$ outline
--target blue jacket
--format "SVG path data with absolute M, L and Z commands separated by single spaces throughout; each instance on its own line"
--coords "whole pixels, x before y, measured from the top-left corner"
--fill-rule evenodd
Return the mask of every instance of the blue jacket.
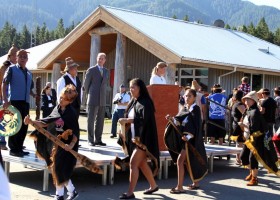
M 9 99 L 11 101 L 20 100 L 24 101 L 28 103 L 30 102 L 30 91 L 33 89 L 34 85 L 32 78 L 32 74 L 26 67 L 24 70 L 20 68 L 21 67 L 17 64 L 9 67 L 4 76 L 3 82 L 5 82 L 10 89 L 9 92 L 10 92 Z

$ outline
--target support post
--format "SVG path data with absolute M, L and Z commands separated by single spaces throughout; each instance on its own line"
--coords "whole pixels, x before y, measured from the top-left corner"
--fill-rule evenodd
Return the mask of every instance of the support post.
M 125 59 L 126 41 L 126 37 L 120 33 L 118 32 L 117 34 L 116 49 L 115 63 L 114 78 L 113 96 L 118 92 L 120 84 L 124 83 L 125 84 L 125 63 Z
M 89 68 L 90 67 L 96 64 L 96 60 L 97 56 L 100 51 L 101 47 L 101 37 L 100 35 L 91 33 L 90 36 L 91 34 L 91 39 L 90 56 L 90 64 Z
M 175 83 L 175 78 L 176 68 L 176 64 L 168 64 L 168 67 L 166 69 L 166 83 L 172 85 L 176 84 Z

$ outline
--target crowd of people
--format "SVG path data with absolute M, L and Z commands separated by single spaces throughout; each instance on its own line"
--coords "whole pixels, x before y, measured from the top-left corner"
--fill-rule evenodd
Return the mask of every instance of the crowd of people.
M 194 80 L 191 86 L 185 88 L 181 87 L 180 94 L 180 108 L 176 116 L 171 116 L 166 113 L 167 127 L 164 140 L 170 152 L 172 159 L 177 165 L 178 182 L 176 186 L 169 191 L 173 194 L 179 194 L 184 193 L 183 184 L 186 168 L 190 176 L 192 182 L 187 188 L 191 190 L 200 189 L 199 183 L 207 174 L 207 161 L 204 143 L 207 139 L 204 134 L 206 131 L 212 145 L 218 140 L 218 145 L 223 145 L 226 134 L 226 112 L 230 109 L 232 120 L 232 134 L 230 138 L 235 141 L 237 146 L 243 148 L 241 154 L 236 155 L 236 163 L 249 167 L 250 173 L 245 179 L 248 186 L 258 186 L 258 169 L 260 163 L 270 172 L 280 176 L 280 172 L 277 167 L 278 158 L 272 142 L 272 136 L 280 137 L 280 86 L 273 89 L 275 100 L 270 95 L 270 89 L 264 88 L 257 92 L 251 90 L 248 77 L 243 77 L 241 85 L 234 89 L 230 100 L 223 93 L 223 87 L 219 84 L 214 84 L 209 95 L 204 95 L 198 83 Z M 32 90 L 34 86 L 32 79 L 32 74 L 26 67 L 29 52 L 23 49 L 18 50 L 13 45 L 8 54 L 8 58 L 1 67 L 1 102 L 6 110 L 11 104 L 18 109 L 24 121 L 23 125 L 17 134 L 10 136 L 8 140 L 9 152 L 11 156 L 22 157 L 30 153 L 24 150 L 23 143 L 27 133 L 28 124 L 35 124 L 46 129 L 56 136 L 65 144 L 64 148 L 53 144 L 43 145 L 48 141 L 38 133 L 33 133 L 37 138 L 36 142 L 37 152 L 42 155 L 51 169 L 56 189 L 55 199 L 64 200 L 64 186 L 68 192 L 67 200 L 73 200 L 79 195 L 71 180 L 71 176 L 77 160 L 68 150 L 78 151 L 80 135 L 78 122 L 83 93 L 87 95 L 87 107 L 88 115 L 87 122 L 88 146 L 107 146 L 102 140 L 106 102 L 106 90 L 109 79 L 109 70 L 105 68 L 106 54 L 101 52 L 97 56 L 97 63 L 86 71 L 84 82 L 82 83 L 77 75 L 79 65 L 70 57 L 65 58 L 65 68 L 62 76 L 58 80 L 56 89 L 52 88 L 51 83 L 47 82 L 41 93 L 41 102 L 42 118 L 33 122 L 29 116 L 29 108 L 30 96 L 36 97 Z M 111 131 L 111 139 L 117 137 L 117 129 L 118 123 L 126 128 L 121 143 L 127 147 L 130 174 L 128 191 L 120 195 L 119 199 L 135 199 L 134 191 L 141 171 L 149 183 L 149 187 L 143 194 L 151 194 L 158 191 L 159 187 L 155 180 L 153 172 L 147 161 L 147 157 L 151 157 L 156 167 L 159 163 L 159 150 L 157 128 L 155 116 L 156 108 L 143 80 L 136 78 L 129 81 L 129 93 L 124 83 L 119 86 L 119 91 L 113 99 L 114 106 Z M 165 73 L 167 66 L 165 62 L 159 62 L 153 69 L 149 84 L 166 84 Z M 1 149 L 7 150 L 5 138 L 1 137 L 0 141 Z M 71 135 L 64 137 L 68 129 L 72 131 Z

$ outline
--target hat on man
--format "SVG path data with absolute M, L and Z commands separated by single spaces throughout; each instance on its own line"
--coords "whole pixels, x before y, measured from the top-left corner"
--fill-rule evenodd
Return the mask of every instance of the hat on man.
M 30 52 L 28 52 L 24 49 L 20 49 L 19 52 L 18 50 L 16 55 L 18 56 L 22 56 L 26 55 L 27 57 L 27 54 Z
M 18 49 L 19 48 L 15 47 L 14 43 L 11 48 L 9 50 L 7 55 L 9 56 L 13 55 L 16 56 Z
M 256 91 L 252 91 L 248 93 L 242 98 L 242 102 L 244 103 L 246 98 L 254 100 L 257 104 L 258 102 L 258 95 Z
M 193 89 L 197 91 L 202 88 L 201 87 L 197 82 L 198 81 L 194 80 L 192 82 L 191 89 Z
M 121 83 L 120 88 L 126 88 L 124 84 L 122 84 Z
M 222 93 L 223 92 L 222 88 L 220 84 L 214 84 L 211 90 L 215 93 Z
M 74 61 L 71 57 L 67 57 L 65 60 L 66 66 L 64 70 L 64 72 L 68 72 L 70 68 L 76 67 L 80 66 L 78 64 L 74 62 Z
M 164 62 L 158 62 L 156 66 L 158 68 L 162 68 L 167 67 L 167 64 Z

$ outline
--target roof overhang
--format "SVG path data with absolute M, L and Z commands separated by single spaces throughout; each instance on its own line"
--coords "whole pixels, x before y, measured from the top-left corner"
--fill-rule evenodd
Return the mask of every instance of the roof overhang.
M 280 70 L 273 70 L 269 69 L 265 70 L 264 68 L 259 68 L 251 66 L 239 65 L 234 64 L 226 63 L 215 62 L 207 60 L 195 59 L 183 57 L 181 62 L 182 64 L 193 65 L 203 67 L 218 69 L 229 70 L 234 70 L 236 67 L 236 71 L 238 71 L 248 73 L 252 73 L 253 70 L 255 73 L 271 75 L 276 76 L 280 76 Z
M 97 23 L 100 19 L 100 9 L 96 9 L 89 17 L 84 20 L 74 29 L 66 36 L 60 44 L 60 45 L 55 48 L 46 56 L 40 61 L 38 63 L 38 68 L 41 69 L 45 68 L 50 65 L 50 63 L 56 62 L 56 61 L 61 54 L 65 51 L 72 45 L 74 44 L 76 40 L 80 38 L 82 35 L 87 34 L 90 29 L 92 29 L 92 26 Z
M 173 52 L 150 38 L 139 30 L 127 24 L 123 21 L 106 10 L 103 6 L 99 6 L 99 7 L 83 21 L 63 39 L 63 41 L 46 56 L 38 62 L 38 68 L 41 69 L 47 68 L 50 64 L 56 62 L 60 56 L 64 52 L 68 49 L 80 38 L 84 35 L 87 34 L 101 21 L 105 23 L 113 28 L 118 32 L 122 34 L 136 43 L 148 51 L 162 60 L 168 63 L 181 63 L 181 58 Z

